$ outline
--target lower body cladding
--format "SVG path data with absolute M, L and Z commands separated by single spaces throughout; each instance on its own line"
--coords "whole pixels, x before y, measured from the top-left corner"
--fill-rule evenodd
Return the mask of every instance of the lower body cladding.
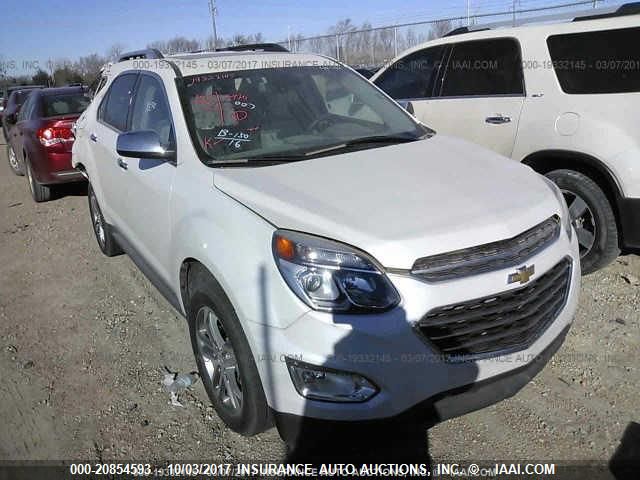
M 281 434 L 288 437 L 304 422 L 335 423 L 379 421 L 417 414 L 427 421 L 436 422 L 477 410 L 513 395 L 538 373 L 561 344 L 576 311 L 580 286 L 580 271 L 577 240 L 574 234 L 571 241 L 564 235 L 544 250 L 526 261 L 526 266 L 535 265 L 535 273 L 526 284 L 508 283 L 508 276 L 515 271 L 515 267 L 439 283 L 427 283 L 410 276 L 388 275 L 403 299 L 398 307 L 382 314 L 348 315 L 309 311 L 286 329 L 274 328 L 252 322 L 245 322 L 266 396 Z M 468 342 L 467 332 L 474 331 L 476 336 L 471 342 L 476 347 L 462 346 L 456 350 L 456 341 L 441 340 L 428 328 L 430 311 L 457 311 L 460 304 L 473 311 L 479 302 L 484 307 L 500 310 L 498 321 L 504 334 L 478 331 L 478 324 L 467 326 L 456 321 L 455 327 Z M 497 320 L 495 316 L 481 317 L 482 322 Z M 493 344 L 482 337 L 492 335 L 497 338 Z M 514 319 L 509 326 L 503 319 Z M 499 308 L 501 301 L 507 310 Z
M 86 178 L 80 171 L 76 170 L 64 170 L 66 171 L 52 172 L 49 173 L 49 178 L 48 183 L 54 184 L 63 183 L 74 182 L 78 182 L 86 180 Z
M 622 233 L 622 247 L 636 249 L 640 248 L 640 198 L 620 198 L 618 202 L 618 208 Z

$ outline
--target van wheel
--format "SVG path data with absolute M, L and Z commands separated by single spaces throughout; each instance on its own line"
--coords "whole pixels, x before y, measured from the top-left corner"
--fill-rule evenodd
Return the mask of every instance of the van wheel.
M 25 166 L 26 174 L 32 196 L 35 202 L 44 202 L 48 201 L 52 199 L 52 187 L 45 185 L 41 184 L 36 180 L 34 176 L 28 159 L 25 159 Z
M 582 273 L 588 274 L 598 270 L 609 264 L 619 255 L 618 234 L 616 220 L 611 204 L 602 190 L 592 179 L 576 171 L 563 169 L 550 172 L 545 175 L 557 184 L 563 193 L 568 206 L 572 221 L 579 243 Z
M 191 341 L 200 376 L 206 391 L 216 411 L 223 422 L 235 432 L 248 436 L 262 432 L 271 426 L 271 418 L 260 378 L 249 345 L 234 309 L 220 286 L 204 267 L 197 264 L 191 267 L 188 274 L 189 282 L 188 319 Z
M 95 194 L 90 183 L 89 182 L 88 193 L 89 208 L 92 225 L 96 239 L 100 249 L 105 256 L 112 257 L 124 253 L 113 236 L 110 225 L 105 221 Z
M 19 176 L 25 176 L 25 171 L 23 163 L 19 160 L 14 150 L 11 145 L 6 145 L 6 152 L 8 161 L 13 173 Z

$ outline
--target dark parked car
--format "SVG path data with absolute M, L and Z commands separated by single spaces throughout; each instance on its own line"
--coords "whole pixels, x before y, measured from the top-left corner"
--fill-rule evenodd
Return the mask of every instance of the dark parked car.
M 71 167 L 71 151 L 74 139 L 72 128 L 73 124 L 90 102 L 87 90 L 81 87 L 35 89 L 28 97 L 17 116 L 15 126 L 11 129 L 8 140 L 7 153 L 11 168 L 18 176 L 26 173 L 33 198 L 37 203 L 51 199 L 53 187 L 57 184 L 84 180 L 82 175 Z
M 2 100 L 0 112 L 2 116 L 2 125 L 4 136 L 4 138 L 8 140 L 8 132 L 15 122 L 16 121 L 6 123 L 7 115 L 18 112 L 21 106 L 30 92 L 34 89 L 44 88 L 43 85 L 14 85 L 5 87 L 2 93 Z M 16 92 L 14 97 L 12 98 L 13 92 Z
M 357 72 L 367 79 L 371 78 L 377 71 L 379 69 L 375 68 L 371 68 L 359 67 L 358 68 L 354 68 L 356 72 Z

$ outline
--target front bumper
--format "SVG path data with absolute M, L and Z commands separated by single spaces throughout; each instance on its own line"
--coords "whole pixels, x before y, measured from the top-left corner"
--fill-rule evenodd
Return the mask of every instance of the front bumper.
M 498 376 L 443 392 L 425 400 L 398 415 L 378 420 L 372 420 L 354 423 L 349 421 L 329 421 L 273 411 L 276 425 L 281 436 L 289 443 L 298 444 L 309 432 L 322 438 L 324 433 L 329 434 L 342 427 L 376 427 L 383 428 L 388 425 L 415 423 L 432 426 L 438 423 L 491 405 L 514 395 L 539 373 L 561 346 L 569 330 L 568 325 L 544 351 L 539 354 L 527 364 Z
M 483 407 L 514 394 L 536 373 L 559 346 L 575 314 L 580 286 L 580 273 L 577 241 L 574 234 L 571 243 L 564 233 L 554 244 L 530 259 L 527 263 L 535 263 L 536 275 L 542 275 L 568 255 L 572 258 L 571 282 L 565 306 L 546 330 L 528 347 L 516 352 L 456 363 L 446 361 L 415 332 L 414 325 L 425 313 L 434 308 L 517 288 L 520 285 L 507 285 L 506 280 L 512 268 L 440 283 L 426 283 L 409 276 L 388 275 L 402 296 L 402 303 L 390 312 L 374 315 L 334 315 L 313 311 L 308 312 L 287 328 L 279 329 L 247 321 L 248 335 L 252 339 L 254 355 L 270 407 L 277 413 L 276 418 L 302 417 L 338 421 L 363 421 L 393 418 L 408 411 L 424 409 L 435 418 L 441 420 Z M 381 389 L 373 398 L 361 403 L 336 403 L 306 399 L 299 395 L 292 382 L 285 361 L 287 356 L 310 364 L 357 373 L 374 382 Z M 462 395 L 462 391 L 476 392 Z

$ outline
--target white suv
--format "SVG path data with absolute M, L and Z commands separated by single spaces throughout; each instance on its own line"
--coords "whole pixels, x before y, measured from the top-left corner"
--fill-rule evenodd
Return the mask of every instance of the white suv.
M 418 119 L 441 133 L 464 138 L 525 164 L 554 180 L 565 193 L 579 240 L 583 272 L 589 273 L 607 264 L 618 255 L 620 247 L 640 248 L 640 86 L 640 3 L 624 5 L 614 12 L 577 18 L 572 22 L 533 25 L 514 28 L 481 29 L 473 31 L 463 27 L 444 37 L 408 50 L 370 79 L 388 94 L 408 107 Z
M 154 51 L 127 55 L 108 69 L 103 86 L 77 123 L 72 163 L 88 177 L 90 212 L 98 244 L 107 256 L 125 251 L 188 322 L 196 361 L 206 390 L 222 420 L 238 433 L 253 434 L 266 428 L 274 417 L 282 436 L 292 442 L 312 419 L 343 421 L 390 418 L 412 409 L 440 420 L 488 405 L 514 393 L 538 372 L 561 343 L 575 312 L 580 280 L 578 245 L 561 192 L 552 182 L 521 165 L 463 141 L 433 133 L 355 71 L 326 57 L 280 52 L 265 46 L 266 51 L 232 51 L 165 57 Z

